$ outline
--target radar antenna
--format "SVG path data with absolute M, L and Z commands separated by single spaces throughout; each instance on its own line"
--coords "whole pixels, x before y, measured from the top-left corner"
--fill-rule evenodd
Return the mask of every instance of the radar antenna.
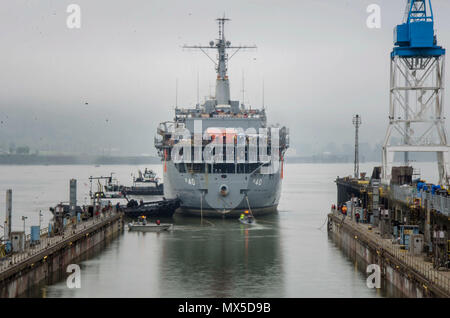
M 226 41 L 225 34 L 225 22 L 231 20 L 224 17 L 216 19 L 219 26 L 218 39 L 215 41 L 210 41 L 209 46 L 195 45 L 184 45 L 183 48 L 190 49 L 199 49 L 214 63 L 217 74 L 216 87 L 216 99 L 218 105 L 230 105 L 230 95 L 229 82 L 227 74 L 227 66 L 230 59 L 239 51 L 243 49 L 256 49 L 256 45 L 246 45 L 232 46 L 230 41 Z M 209 49 L 213 49 L 218 50 L 217 61 L 210 57 L 210 55 L 205 51 Z M 234 50 L 230 56 L 228 56 L 227 49 Z

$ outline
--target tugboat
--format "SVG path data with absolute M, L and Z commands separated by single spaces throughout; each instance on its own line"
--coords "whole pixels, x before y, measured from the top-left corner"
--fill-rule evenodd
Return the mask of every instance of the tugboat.
M 137 217 L 141 216 L 163 218 L 171 218 L 177 209 L 180 205 L 180 199 L 174 199 L 166 200 L 164 197 L 161 201 L 144 202 L 142 199 L 139 203 L 133 199 L 129 200 L 125 195 L 125 197 L 128 201 L 126 207 L 120 207 L 126 216 L 131 217 Z
M 156 177 L 156 173 L 146 168 L 143 174 L 139 169 L 138 172 L 138 177 L 133 179 L 133 186 L 128 186 L 120 185 L 117 179 L 113 178 L 113 172 L 110 177 L 107 177 L 107 182 L 104 187 L 105 191 L 112 193 L 108 195 L 114 197 L 119 197 L 127 195 L 139 195 L 143 196 L 148 195 L 163 195 L 163 184 L 159 184 L 159 178 Z
M 102 190 L 114 190 L 114 188 L 108 187 L 114 185 L 112 177 L 91 177 L 89 179 L 91 183 L 90 195 L 91 199 L 96 200 L 101 203 L 106 201 L 107 205 L 112 203 L 108 199 L 124 199 L 128 202 L 125 205 L 119 201 L 115 204 L 116 208 L 124 213 L 127 217 L 137 217 L 141 216 L 163 218 L 171 218 L 180 205 L 180 201 L 178 198 L 172 199 L 167 199 L 163 197 L 161 200 L 145 202 L 141 199 L 139 202 L 134 199 L 129 199 L 127 196 L 128 193 L 121 186 L 121 192 L 119 192 L 120 196 L 115 197 L 115 193 L 106 193 Z M 92 183 L 95 179 L 98 183 L 98 190 L 94 193 L 92 187 L 93 187 Z M 99 181 L 107 179 L 108 181 L 106 186 L 102 185 Z
M 146 168 L 143 174 L 140 169 L 138 172 L 138 177 L 133 179 L 133 187 L 123 187 L 121 191 L 126 194 L 131 195 L 163 195 L 164 190 L 163 189 L 163 184 L 159 184 L 159 178 L 156 177 L 156 173 Z

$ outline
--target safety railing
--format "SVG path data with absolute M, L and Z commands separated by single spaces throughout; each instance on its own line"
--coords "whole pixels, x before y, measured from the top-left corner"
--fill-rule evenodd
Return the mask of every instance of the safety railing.
M 416 187 L 409 186 L 391 185 L 390 188 L 391 193 L 394 199 L 407 204 L 417 204 L 423 208 L 433 209 L 445 215 L 450 216 L 450 197 L 443 195 L 438 194 L 434 194 L 422 190 L 418 191 Z
M 44 250 L 52 247 L 63 241 L 75 236 L 81 232 L 92 226 L 116 215 L 118 213 L 115 211 L 110 211 L 98 216 L 96 216 L 90 220 L 85 221 L 78 223 L 75 229 L 69 226 L 64 229 L 64 233 L 53 237 L 41 237 L 41 241 L 33 245 L 30 245 L 30 240 L 26 241 L 25 246 L 24 252 L 15 253 L 6 257 L 2 260 L 0 260 L 0 273 L 11 268 L 11 267 L 29 259 L 31 257 L 42 252 Z

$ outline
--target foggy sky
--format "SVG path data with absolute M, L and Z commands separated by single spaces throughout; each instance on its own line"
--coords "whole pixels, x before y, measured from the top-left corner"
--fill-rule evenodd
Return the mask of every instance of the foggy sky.
M 178 0 L 153 1 L 147 0 L 69 0 L 1 0 L 0 19 L 0 147 L 7 147 L 9 142 L 41 149 L 81 152 L 109 152 L 116 154 L 155 154 L 153 140 L 158 122 L 174 119 L 175 84 L 178 79 L 178 106 L 194 106 L 197 100 L 197 73 L 201 98 L 214 92 L 215 74 L 213 64 L 200 52 L 182 50 L 182 44 L 207 44 L 218 36 L 215 18 L 225 15 L 233 20 L 226 25 L 226 38 L 234 44 L 257 44 L 258 50 L 237 53 L 229 63 L 229 72 L 232 100 L 241 100 L 243 73 L 245 80 L 245 102 L 259 108 L 262 102 L 262 83 L 265 82 L 265 102 L 270 122 L 289 126 L 291 134 L 291 145 L 300 155 L 305 145 L 352 144 L 353 135 L 352 116 L 358 112 L 362 117 L 361 142 L 378 143 L 383 139 L 388 122 L 389 92 L 389 55 L 393 46 L 393 27 L 401 22 L 406 0 L 295 0 L 290 1 L 240 0 Z M 448 0 L 433 0 L 438 43 L 450 48 L 450 4 Z M 66 7 L 72 3 L 80 4 L 82 12 L 82 29 L 68 29 Z M 382 7 L 382 29 L 368 29 L 366 8 L 373 2 Z

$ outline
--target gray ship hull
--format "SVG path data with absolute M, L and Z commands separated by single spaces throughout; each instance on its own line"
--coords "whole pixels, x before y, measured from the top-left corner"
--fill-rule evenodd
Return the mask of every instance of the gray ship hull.
M 164 174 L 164 194 L 166 198 L 178 198 L 182 201 L 179 211 L 184 214 L 193 215 L 234 217 L 240 215 L 243 211 L 250 210 L 255 216 L 272 213 L 276 211 L 280 199 L 282 179 L 280 171 L 270 174 L 246 174 L 230 173 L 226 174 L 204 173 L 180 173 L 172 162 L 166 162 L 166 168 Z
M 266 110 L 264 106 L 260 109 L 231 98 L 227 67 L 229 60 L 227 50 L 233 50 L 232 56 L 242 48 L 257 48 L 253 46 L 232 45 L 225 37 L 224 29 L 227 18 L 218 18 L 219 38 L 205 46 L 199 45 L 183 47 L 203 50 L 217 50 L 215 69 L 217 74 L 215 95 L 206 98 L 202 103 L 198 102 L 194 108 L 180 108 L 176 105 L 174 120 L 160 123 L 154 142 L 164 166 L 164 197 L 171 199 L 179 198 L 181 202 L 180 212 L 187 214 L 210 216 L 227 216 L 234 217 L 245 211 L 258 215 L 274 212 L 278 206 L 281 190 L 283 156 L 289 145 L 289 133 L 287 127 L 271 126 L 267 124 Z

